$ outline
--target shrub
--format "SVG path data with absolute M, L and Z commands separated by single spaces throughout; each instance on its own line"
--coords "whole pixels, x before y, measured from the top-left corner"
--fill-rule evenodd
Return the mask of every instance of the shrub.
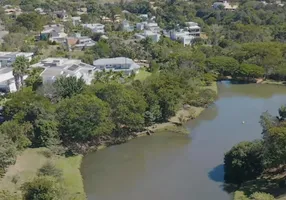
M 263 145 L 261 140 L 257 140 L 252 142 L 242 142 L 236 145 L 229 151 L 225 154 L 224 161 L 224 169 L 225 171 L 224 178 L 227 183 L 231 183 L 240 184 L 248 180 L 254 179 L 260 175 L 263 171 L 262 152 Z
M 38 177 L 31 181 L 32 182 L 27 182 L 23 184 L 21 188 L 23 195 L 23 200 L 54 200 L 61 199 L 61 187 L 55 178 L 51 177 L 43 176 L 42 177 Z
M 56 178 L 61 178 L 62 176 L 62 170 L 59 169 L 55 167 L 55 165 L 50 162 L 45 163 L 40 169 L 39 169 L 37 174 L 39 175 L 37 176 L 52 176 Z

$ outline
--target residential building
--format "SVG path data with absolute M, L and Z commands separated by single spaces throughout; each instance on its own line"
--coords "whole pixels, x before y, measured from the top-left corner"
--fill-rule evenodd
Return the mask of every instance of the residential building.
M 201 29 L 199 25 L 198 27 L 198 23 L 194 22 L 186 22 L 186 26 L 185 28 L 190 34 L 191 35 L 196 37 L 200 37 Z
M 10 67 L 14 62 L 16 58 L 16 57 L 20 56 L 24 56 L 25 57 L 30 61 L 32 60 L 34 53 L 28 52 L 0 52 L 0 65 L 1 69 L 3 67 Z
M 59 11 L 55 11 L 54 14 L 56 17 L 64 21 L 67 21 L 68 17 L 68 12 L 67 14 L 66 10 L 63 10 Z
M 235 10 L 239 7 L 238 6 L 237 4 L 231 4 L 227 1 L 226 0 L 222 1 L 219 1 L 214 3 L 212 6 L 214 9 L 219 9 L 220 7 L 226 10 Z
M 73 25 L 76 26 L 81 24 L 81 17 L 79 16 L 75 16 L 77 17 L 71 17 Z
M 10 5 L 7 5 L 3 6 L 3 7 L 5 14 L 9 15 L 13 15 L 17 16 L 21 14 L 22 12 L 21 8 L 16 6 L 17 7 Z
M 106 32 L 104 30 L 105 25 L 98 23 L 94 23 L 96 24 L 81 24 L 82 26 L 86 28 L 91 29 L 92 32 L 95 33 L 102 33 Z
M 47 82 L 53 82 L 57 79 L 56 78 L 61 76 L 68 77 L 73 76 L 79 78 L 83 78 L 83 79 L 86 83 L 87 84 L 91 84 L 92 78 L 93 80 L 94 71 L 96 71 L 95 67 L 91 65 L 84 63 L 80 60 L 75 59 L 59 58 L 48 58 L 43 60 L 42 61 L 31 66 L 31 67 L 38 68 L 36 67 L 44 68 L 44 70 L 41 74 L 44 83 Z
M 66 44 L 68 48 L 69 51 L 74 50 L 82 50 L 86 48 L 94 46 L 97 43 L 94 41 L 89 37 L 85 36 L 81 36 L 81 34 L 77 34 L 73 37 L 67 37 L 66 40 Z
M 80 15 L 87 14 L 87 8 L 85 7 L 81 7 L 77 9 L 77 14 Z
M 43 9 L 39 7 L 40 8 L 36 8 L 35 11 L 36 12 L 41 15 L 45 15 L 47 14 L 43 11 L 45 10 Z
M 20 56 L 24 56 L 25 57 L 30 61 L 31 61 L 34 54 L 33 53 L 19 52 L 0 52 L 0 93 L 16 92 L 16 87 L 14 78 L 13 73 L 13 69 L 11 65 L 12 65 L 16 58 L 16 57 Z M 22 77 L 25 79 L 28 77 L 26 76 Z
M 160 33 L 161 31 L 162 30 L 156 22 L 149 22 L 151 23 L 147 23 L 145 26 L 145 29 L 148 30 L 152 31 L 153 32 Z
M 139 72 L 140 66 L 131 59 L 130 58 L 122 57 L 117 57 L 115 58 L 107 58 L 99 59 L 94 61 L 93 64 L 96 68 L 97 69 L 101 70 L 119 72 L 123 72 L 127 75 L 135 74 Z
M 170 33 L 170 39 L 175 40 L 177 40 L 183 43 L 184 46 L 189 45 L 191 45 L 193 41 L 196 37 L 192 35 L 191 35 L 189 31 L 185 31 L 181 29 L 182 30 L 178 31 L 173 30 L 168 33 L 169 35 Z
M 129 21 L 125 20 L 123 21 L 122 22 L 122 29 L 123 31 L 132 32 L 134 29 L 135 28 L 131 25 L 130 25 Z
M 63 43 L 66 41 L 67 34 L 64 31 L 64 26 L 59 24 L 55 24 L 51 25 L 48 25 L 44 26 L 44 30 L 40 33 L 40 40 L 48 40 L 52 42 Z
M 152 39 L 152 41 L 157 42 L 160 40 L 161 34 L 154 32 L 153 32 L 149 30 L 144 30 L 144 32 L 143 33 L 139 33 L 135 34 L 135 37 L 140 40 L 143 39 L 147 38 L 147 37 Z

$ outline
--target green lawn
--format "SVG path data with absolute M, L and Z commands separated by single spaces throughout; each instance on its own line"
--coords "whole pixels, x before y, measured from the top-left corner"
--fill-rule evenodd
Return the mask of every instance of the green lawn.
M 138 80 L 143 81 L 144 80 L 151 75 L 151 73 L 146 71 L 145 69 L 140 69 L 139 73 L 135 75 L 135 76 L 134 80 Z
M 82 179 L 80 171 L 80 168 L 82 157 L 81 155 L 72 157 L 54 156 L 48 158 L 44 156 L 43 152 L 47 150 L 46 148 L 35 148 L 31 149 L 27 149 L 18 156 L 15 165 L 10 166 L 7 171 L 5 175 L 0 181 L 0 189 L 7 190 L 14 192 L 20 193 L 20 188 L 23 183 L 29 181 L 33 180 L 37 175 L 38 169 L 42 167 L 46 162 L 50 161 L 63 171 L 63 184 L 67 190 L 67 194 L 63 200 L 85 200 L 86 198 Z M 13 181 L 17 176 L 17 182 Z

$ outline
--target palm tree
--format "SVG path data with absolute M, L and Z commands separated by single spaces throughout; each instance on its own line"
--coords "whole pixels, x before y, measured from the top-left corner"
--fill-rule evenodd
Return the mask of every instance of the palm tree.
M 17 91 L 18 89 L 19 91 L 20 87 L 24 85 L 24 81 L 23 78 L 27 71 L 29 67 L 29 61 L 26 57 L 22 56 L 17 56 L 19 57 L 16 57 L 15 61 L 12 65 L 13 69 L 13 74 L 15 81 Z

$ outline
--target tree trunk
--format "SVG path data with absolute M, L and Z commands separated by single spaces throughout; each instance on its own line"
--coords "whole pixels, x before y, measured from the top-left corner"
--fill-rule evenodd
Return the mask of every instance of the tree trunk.
M 15 80 L 15 84 L 17 91 L 20 89 L 20 81 L 19 83 L 20 79 L 19 81 L 19 77 L 20 76 L 16 75 L 14 77 Z
M 20 78 L 20 87 L 23 87 L 24 85 L 23 75 L 21 75 Z

